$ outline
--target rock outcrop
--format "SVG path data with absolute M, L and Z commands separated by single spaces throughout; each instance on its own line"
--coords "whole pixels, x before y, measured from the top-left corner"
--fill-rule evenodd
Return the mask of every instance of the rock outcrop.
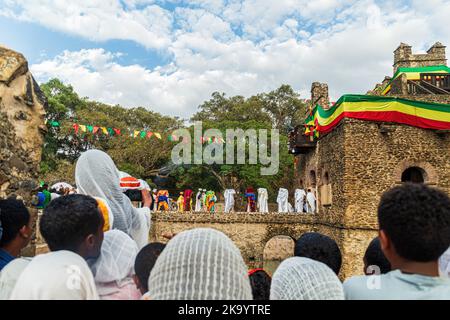
M 44 124 L 45 106 L 47 102 L 45 96 L 29 71 L 27 61 L 23 55 L 6 48 L 0 46 L 0 198 L 15 196 L 24 200 L 26 204 L 30 204 L 32 192 L 38 186 L 37 179 L 43 141 L 46 128 Z

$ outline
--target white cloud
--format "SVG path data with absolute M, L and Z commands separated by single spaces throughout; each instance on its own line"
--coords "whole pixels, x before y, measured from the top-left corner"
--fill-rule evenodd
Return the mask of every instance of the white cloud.
M 125 66 L 118 63 L 117 54 L 102 49 L 67 52 L 31 67 L 41 81 L 56 76 L 72 84 L 83 95 L 109 103 L 119 103 L 126 106 L 147 106 L 159 112 L 188 117 L 214 91 L 223 91 L 230 95 L 249 95 L 274 89 L 284 83 L 290 84 L 305 97 L 309 96 L 310 83 L 314 81 L 328 82 L 333 99 L 345 93 L 364 93 L 392 72 L 393 51 L 401 41 L 413 45 L 415 50 L 425 50 L 437 40 L 450 45 L 450 35 L 442 24 L 450 14 L 450 0 L 394 2 L 383 0 L 342 1 L 332 0 L 281 0 L 277 1 L 263 0 L 196 1 L 172 0 L 175 10 L 164 9 L 160 1 L 127 0 L 123 6 L 117 1 L 79 1 L 70 5 L 61 5 L 67 1 L 34 0 L 31 6 L 23 1 L 3 0 L 17 18 L 38 22 L 52 28 L 99 40 L 116 39 L 128 39 L 150 48 L 156 48 L 172 59 L 166 64 L 150 69 L 137 65 Z M 66 21 L 54 21 L 63 15 L 67 15 Z

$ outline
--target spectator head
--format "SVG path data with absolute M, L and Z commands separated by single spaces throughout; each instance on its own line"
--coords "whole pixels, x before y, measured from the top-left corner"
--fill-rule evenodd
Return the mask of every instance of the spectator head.
M 424 263 L 437 261 L 440 256 L 450 247 L 450 198 L 443 192 L 425 185 L 408 183 L 394 188 L 383 194 L 378 209 L 379 230 L 381 247 L 386 257 L 393 266 L 406 261 Z
M 5 200 L 0 200 L 0 227 L 1 231 L 0 240 L 0 247 L 3 248 L 9 247 L 19 251 L 27 246 L 32 236 L 32 220 L 29 212 L 22 201 L 11 199 L 7 199 Z
M 366 250 L 363 260 L 364 262 L 364 272 L 366 275 L 381 274 L 385 274 L 391 271 L 391 266 L 389 262 L 382 251 L 380 241 L 378 237 L 373 239 Z
M 150 273 L 153 268 L 155 264 L 157 259 L 165 247 L 165 244 L 159 243 L 150 243 L 141 249 L 136 258 L 134 266 L 135 272 L 134 280 L 137 287 L 143 295 L 148 291 L 148 281 Z
M 275 272 L 272 280 L 270 298 L 272 300 L 344 300 L 344 293 L 342 284 L 334 272 L 329 267 L 322 263 L 308 258 L 293 257 L 283 261 Z
M 309 258 L 323 263 L 330 267 L 336 274 L 339 274 L 341 268 L 342 262 L 342 256 L 339 248 L 337 244 L 334 240 L 327 236 L 317 233 L 306 233 L 301 236 L 297 241 L 295 245 L 294 254 L 295 256 Z
M 91 197 L 83 195 L 70 195 L 55 199 L 45 209 L 40 222 L 40 230 L 51 251 L 68 250 L 76 253 L 86 259 L 97 258 L 100 254 L 100 250 L 103 239 L 103 232 L 104 220 L 102 215 L 99 210 L 97 201 Z
M 262 269 L 254 269 L 249 272 L 249 276 L 251 288 L 252 288 L 253 300 L 270 300 L 271 277 Z
M 180 233 L 170 240 L 157 260 L 149 278 L 147 296 L 153 300 L 252 300 L 252 294 L 246 265 L 238 248 L 225 234 L 216 230 L 200 228 L 186 231 Z

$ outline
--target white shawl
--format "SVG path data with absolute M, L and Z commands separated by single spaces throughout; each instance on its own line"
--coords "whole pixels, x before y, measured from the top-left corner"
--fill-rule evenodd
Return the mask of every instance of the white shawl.
M 234 207 L 235 201 L 234 196 L 236 193 L 237 192 L 233 189 L 226 189 L 224 193 L 225 203 L 225 213 L 228 213 L 234 211 Z
M 259 212 L 263 213 L 267 213 L 269 212 L 268 205 L 268 193 L 267 189 L 263 188 L 259 188 L 258 191 L 258 206 Z
M 98 300 L 98 296 L 95 285 L 93 275 L 86 262 L 81 256 L 69 251 L 56 251 L 45 254 L 36 256 L 28 265 L 21 274 L 11 295 L 11 300 Z
M 277 199 L 278 207 L 278 212 L 281 213 L 287 213 L 291 210 L 289 210 L 289 205 L 288 201 L 289 193 L 287 189 L 281 188 L 280 187 Z
M 113 229 L 118 229 L 128 234 L 137 242 L 140 249 L 147 244 L 151 220 L 151 214 L 149 208 L 144 208 L 138 209 L 134 208 L 130 200 L 122 191 L 120 187 L 120 183 L 119 172 L 111 158 L 104 152 L 97 150 L 89 150 L 81 155 L 76 164 L 75 178 L 79 193 L 95 197 L 106 199 L 114 217 Z
M 298 214 L 299 213 L 303 212 L 304 207 L 304 203 L 306 195 L 306 194 L 305 190 L 301 189 L 296 189 L 295 194 L 295 210 Z

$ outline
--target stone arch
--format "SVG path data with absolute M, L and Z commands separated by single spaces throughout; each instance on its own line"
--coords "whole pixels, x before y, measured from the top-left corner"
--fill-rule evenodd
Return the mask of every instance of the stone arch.
M 434 167 L 430 163 L 423 161 L 417 161 L 405 160 L 399 163 L 393 174 L 393 179 L 397 185 L 403 183 L 402 178 L 407 170 L 412 170 L 410 171 L 416 170 L 421 172 L 423 179 L 425 184 L 432 185 L 437 185 L 439 182 L 439 177 Z
M 317 186 L 317 179 L 316 170 L 312 169 L 310 169 L 308 175 L 309 185 L 314 188 Z
M 295 239 L 290 236 L 278 235 L 273 237 L 265 243 L 263 251 L 263 267 L 265 271 L 272 275 L 280 263 L 286 259 L 290 257 L 294 256 Z

